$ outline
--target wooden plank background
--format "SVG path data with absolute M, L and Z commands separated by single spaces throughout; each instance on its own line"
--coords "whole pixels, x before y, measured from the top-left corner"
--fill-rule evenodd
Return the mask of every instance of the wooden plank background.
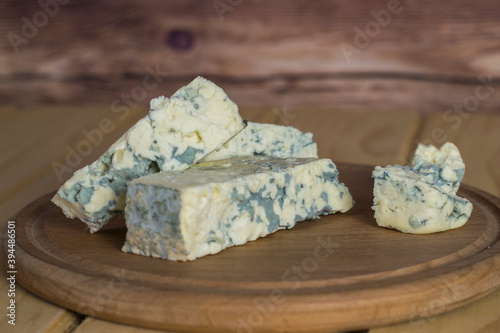
M 452 0 L 286 1 L 213 0 L 207 1 L 180 0 L 164 1 L 103 0 L 99 1 L 41 0 L 53 6 L 42 6 L 37 1 L 7 0 L 0 3 L 0 45 L 0 100 L 14 104 L 53 103 L 87 104 L 92 103 L 139 104 L 177 88 L 199 74 L 219 82 L 239 105 L 293 106 L 298 105 L 327 105 L 342 109 L 359 109 L 430 112 L 447 110 L 457 103 L 469 102 L 473 111 L 498 112 L 500 103 L 498 91 L 500 71 L 500 28 L 498 21 L 500 6 L 497 1 Z M 482 80 L 492 92 L 477 105 L 466 96 L 474 96 Z

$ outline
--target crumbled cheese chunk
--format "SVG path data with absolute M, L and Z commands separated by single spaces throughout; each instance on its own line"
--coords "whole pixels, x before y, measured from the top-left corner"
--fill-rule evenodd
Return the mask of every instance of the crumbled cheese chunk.
M 348 188 L 338 180 L 338 170 L 332 161 L 327 159 L 259 157 L 258 156 L 205 162 L 195 165 L 184 171 L 160 173 L 143 177 L 129 182 L 125 215 L 128 232 L 122 251 L 148 256 L 185 261 L 216 253 L 228 247 L 243 244 L 281 229 L 292 228 L 297 222 L 336 212 L 347 212 L 354 203 Z
M 58 191 L 52 200 L 56 205 L 60 206 L 67 217 L 80 219 L 87 224 L 91 232 L 97 231 L 112 218 L 123 211 L 125 203 L 126 182 L 145 175 L 163 171 L 184 170 L 224 144 L 242 130 L 245 126 L 238 112 L 238 108 L 219 87 L 200 76 L 188 85 L 180 89 L 169 99 L 162 96 L 151 101 L 151 110 L 119 139 L 95 162 L 77 171 Z

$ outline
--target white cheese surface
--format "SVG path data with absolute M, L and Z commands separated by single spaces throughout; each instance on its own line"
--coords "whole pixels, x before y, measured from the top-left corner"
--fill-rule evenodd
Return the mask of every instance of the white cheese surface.
M 66 216 L 73 218 L 77 217 L 87 224 L 92 232 L 96 231 L 124 209 L 125 202 L 126 182 L 141 176 L 161 171 L 182 170 L 197 162 L 208 154 L 217 149 L 242 130 L 244 126 L 236 105 L 227 96 L 222 89 L 202 77 L 198 77 L 188 85 L 180 89 L 169 99 L 162 96 L 152 100 L 149 114 L 140 120 L 119 139 L 95 162 L 77 171 L 58 191 L 52 200 L 56 204 L 61 207 Z
M 444 231 L 461 227 L 466 223 L 472 212 L 472 203 L 468 200 L 442 190 L 439 186 L 429 180 L 424 176 L 407 167 L 397 166 L 387 166 L 386 168 L 376 167 L 373 172 L 374 184 L 374 203 L 372 208 L 375 212 L 375 218 L 379 226 L 396 229 L 402 232 L 417 234 L 426 234 Z
M 311 133 L 304 133 L 297 129 L 290 126 L 284 126 L 269 124 L 264 124 L 249 122 L 247 127 L 232 139 L 225 144 L 219 151 L 215 151 L 206 156 L 203 161 L 219 160 L 236 157 L 247 156 L 271 156 L 284 158 L 285 157 L 317 157 L 317 144 L 313 141 Z
M 458 149 L 453 143 L 447 142 L 439 149 L 431 145 L 425 145 L 419 144 L 416 150 L 411 163 L 411 168 L 422 175 L 426 179 L 442 189 L 443 191 L 454 194 L 457 192 L 465 172 L 465 165 Z
M 347 212 L 353 205 L 353 199 L 347 187 L 338 181 L 338 171 L 333 162 L 327 159 L 297 158 L 247 157 L 200 163 L 184 171 L 180 171 L 150 175 L 129 182 L 125 215 L 128 232 L 122 251 L 172 260 L 191 260 L 210 254 L 216 253 L 230 246 L 243 244 L 281 229 L 294 227 L 296 222 L 336 212 Z

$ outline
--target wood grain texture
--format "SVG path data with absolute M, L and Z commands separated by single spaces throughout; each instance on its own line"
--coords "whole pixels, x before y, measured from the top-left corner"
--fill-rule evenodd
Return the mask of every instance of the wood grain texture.
M 238 105 L 253 107 L 257 105 L 269 107 L 295 106 L 318 107 L 333 107 L 337 109 L 363 111 L 417 112 L 421 113 L 442 112 L 452 109 L 455 104 L 463 104 L 465 98 L 475 95 L 475 90 L 481 83 L 475 78 L 464 83 L 442 82 L 434 82 L 426 80 L 414 80 L 403 77 L 350 75 L 337 75 L 325 78 L 318 74 L 310 77 L 294 76 L 272 77 L 261 79 L 236 79 L 211 75 L 203 75 L 220 85 Z M 143 79 L 147 74 L 127 78 L 109 78 L 112 82 L 108 83 L 102 80 L 79 82 L 59 82 L 56 86 L 41 93 L 39 88 L 23 82 L 0 82 L 0 98 L 16 105 L 27 105 L 51 103 L 86 105 L 90 103 L 113 104 L 115 110 L 130 105 L 144 105 L 152 98 L 162 95 L 169 95 L 181 86 L 189 83 L 196 75 L 181 77 L 174 77 L 166 74 L 160 83 L 153 89 L 141 90 Z M 476 113 L 496 113 L 500 104 L 500 90 L 496 84 L 487 86 L 492 90 L 491 96 L 478 102 Z
M 178 87 L 198 75 L 205 75 L 224 86 L 239 105 L 334 105 L 339 108 L 357 108 L 401 111 L 406 110 L 440 111 L 451 107 L 454 96 L 468 96 L 478 83 L 478 77 L 492 75 L 491 86 L 498 87 L 500 50 L 497 40 L 500 31 L 496 19 L 500 11 L 500 5 L 494 0 L 476 2 L 472 0 L 418 1 L 402 0 L 391 15 L 387 8 L 391 2 L 373 0 L 353 3 L 342 1 L 242 1 L 170 1 L 150 0 L 139 2 L 128 0 L 117 2 L 113 0 L 73 2 L 58 6 L 57 12 L 31 34 L 25 29 L 29 38 L 23 37 L 23 27 L 44 13 L 38 2 L 9 0 L 0 3 L 0 34 L 6 37 L 12 33 L 24 38 L 27 42 L 14 47 L 8 37 L 0 40 L 0 98 L 17 104 L 54 102 L 79 104 L 89 102 L 108 103 L 135 89 L 139 99 L 144 100 L 138 89 L 145 88 L 148 98 L 162 94 L 172 86 Z M 480 110 L 496 112 L 500 103 L 499 93 L 482 103 Z M 346 57 L 342 49 L 348 45 L 357 51 Z M 226 4 L 223 15 L 214 8 L 216 3 Z M 383 26 L 373 16 L 382 11 L 390 15 L 379 19 Z
M 241 1 L 220 17 L 214 7 L 214 2 L 148 0 L 140 3 L 130 0 L 118 2 L 107 0 L 82 3 L 71 2 L 59 6 L 58 12 L 23 45 L 19 45 L 17 55 L 8 38 L 1 39 L 2 59 L 2 76 L 30 73 L 42 77 L 65 79 L 143 73 L 146 65 L 170 63 L 172 75 L 192 75 L 196 73 L 231 76 L 264 76 L 287 73 L 295 74 L 352 72 L 397 72 L 455 76 L 475 76 L 485 70 L 499 74 L 497 37 L 498 31 L 497 18 L 500 7 L 495 0 L 476 2 L 471 0 L 458 3 L 448 0 L 437 3 L 429 0 L 415 1 L 402 1 L 396 5 L 387 23 L 378 33 L 372 32 L 366 46 L 348 63 L 339 46 L 341 42 L 354 45 L 356 35 L 355 26 L 364 31 L 368 22 L 377 22 L 371 12 L 387 11 L 389 1 L 366 1 L 354 4 L 341 1 L 274 1 L 270 3 L 262 1 Z M 5 36 L 10 32 L 22 35 L 23 16 L 32 21 L 35 14 L 43 10 L 35 1 L 2 1 L 0 33 Z M 178 43 L 170 41 L 171 31 L 187 31 L 179 37 L 191 39 L 191 47 L 182 49 Z
M 399 333 L 403 332 L 412 333 L 435 332 L 446 333 L 456 333 L 460 332 L 475 333 L 498 333 L 500 330 L 500 321 L 498 304 L 500 304 L 500 290 L 499 290 L 474 303 L 438 316 L 434 316 L 424 319 L 414 319 L 410 323 L 406 323 L 378 328 L 370 329 L 368 333 Z
M 402 234 L 397 231 L 376 227 L 370 207 L 372 201 L 371 166 L 338 164 L 341 178 L 349 187 L 358 204 L 346 214 L 337 214 L 298 224 L 293 231 L 282 231 L 242 246 L 233 247 L 218 254 L 187 263 L 173 262 L 122 253 L 120 249 L 124 239 L 126 229 L 122 217 L 112 221 L 98 234 L 90 235 L 82 223 L 69 220 L 50 201 L 50 195 L 41 198 L 23 210 L 17 218 L 17 245 L 19 281 L 31 291 L 59 305 L 101 318 L 133 325 L 182 331 L 218 332 L 222 330 L 237 330 L 246 325 L 256 332 L 323 332 L 329 330 L 357 329 L 438 314 L 472 302 L 490 293 L 500 285 L 500 199 L 472 188 L 461 188 L 459 195 L 470 198 L 475 208 L 467 224 L 459 229 L 427 236 Z
M 108 333 L 112 332 L 129 333 L 176 333 L 176 332 L 161 330 L 143 328 L 127 325 L 120 324 L 103 320 L 98 319 L 93 317 L 87 317 L 77 329 L 73 333 L 85 333 L 89 332 L 96 333 Z

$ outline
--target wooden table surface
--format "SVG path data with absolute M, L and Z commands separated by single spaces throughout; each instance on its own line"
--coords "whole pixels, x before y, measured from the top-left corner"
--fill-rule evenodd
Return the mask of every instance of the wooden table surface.
M 489 114 L 466 114 L 451 121 L 441 113 L 422 114 L 410 112 L 354 111 L 313 108 L 291 108 L 281 107 L 245 107 L 241 109 L 241 115 L 253 121 L 290 125 L 313 133 L 318 144 L 320 157 L 330 157 L 336 162 L 348 162 L 374 165 L 405 164 L 418 141 L 440 145 L 446 141 L 452 141 L 459 147 L 467 167 L 464 182 L 500 197 L 500 116 Z M 146 113 L 146 109 L 130 109 L 126 115 L 113 112 L 109 105 L 81 106 L 33 106 L 28 108 L 4 107 L 0 109 L 0 150 L 2 155 L 0 178 L 0 229 L 4 228 L 10 218 L 31 201 L 57 188 L 78 168 L 93 161 L 128 128 Z M 151 330 L 121 325 L 81 315 L 49 303 L 16 285 L 16 327 L 9 325 L 7 316 L 3 315 L 0 324 L 0 332 L 156 332 Z M 365 328 L 370 333 L 412 332 L 500 332 L 500 289 L 490 295 L 474 303 L 438 316 L 387 327 Z M 3 267 L 0 273 L 0 305 L 5 310 L 8 288 L 6 271 Z M 93 143 L 84 145 L 93 132 Z M 108 119 L 111 124 L 104 131 L 103 125 Z M 421 309 L 421 315 L 425 315 L 426 309 Z

